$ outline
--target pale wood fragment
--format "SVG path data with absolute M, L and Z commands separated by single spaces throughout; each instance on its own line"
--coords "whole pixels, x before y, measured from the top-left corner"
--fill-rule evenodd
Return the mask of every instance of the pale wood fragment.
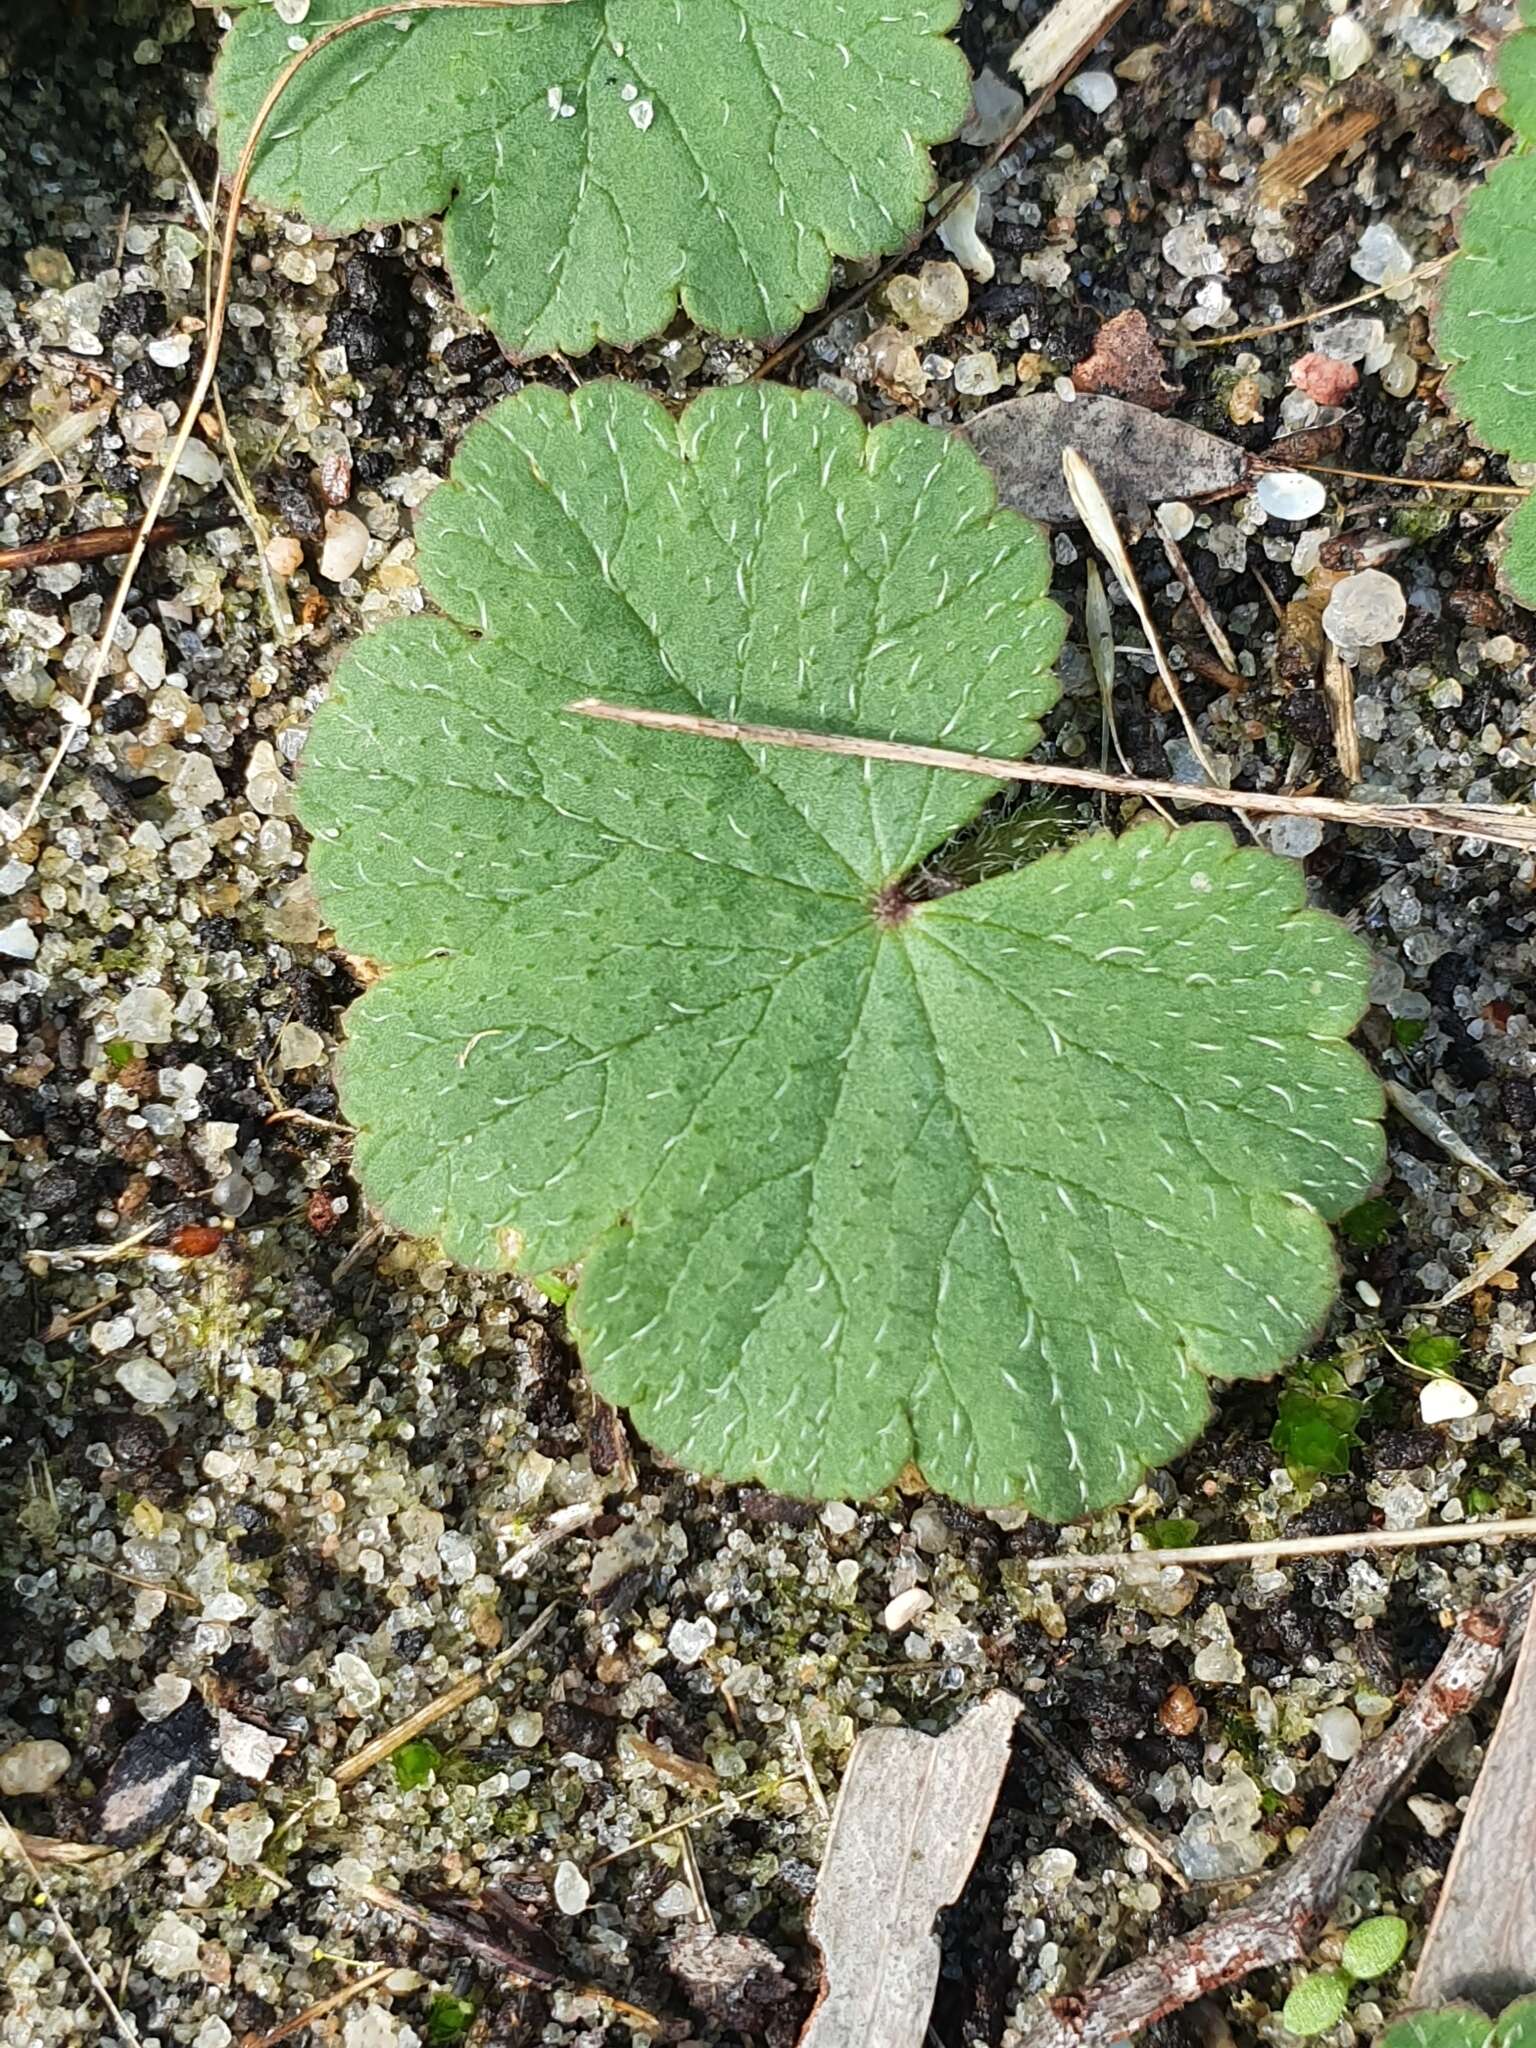
M 823 1959 L 823 1989 L 800 2040 L 800 2048 L 922 2048 L 941 1965 L 935 1917 L 959 1896 L 984 1838 L 1007 1765 L 1020 1702 L 1011 1693 L 994 1692 L 940 1737 L 894 1726 L 872 1729 L 859 1736 L 837 1800 L 809 1924 Z
M 1527 1630 L 1508 1693 L 1471 1800 L 1415 1974 L 1412 1996 L 1415 2005 L 1436 2005 L 1467 1998 L 1494 2012 L 1521 1994 L 1536 1991 L 1536 1647 L 1536 1631 Z

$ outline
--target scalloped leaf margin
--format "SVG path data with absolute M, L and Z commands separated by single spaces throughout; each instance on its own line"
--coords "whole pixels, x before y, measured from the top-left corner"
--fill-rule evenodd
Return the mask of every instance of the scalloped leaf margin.
M 291 82 L 257 154 L 252 194 L 338 232 L 444 214 L 445 254 L 460 297 L 516 356 L 586 352 L 599 340 L 628 346 L 664 330 L 680 305 L 701 326 L 727 336 L 767 337 L 789 329 L 826 297 L 834 257 L 865 258 L 898 250 L 917 226 L 935 182 L 929 147 L 955 135 L 969 108 L 969 68 L 946 32 L 958 18 L 958 0 L 566 0 L 564 5 L 425 13 L 361 27 L 315 57 Z M 359 11 L 352 0 L 313 0 L 302 30 L 289 29 L 264 0 L 246 0 L 226 41 L 213 78 L 223 163 L 237 158 L 261 98 L 304 38 Z

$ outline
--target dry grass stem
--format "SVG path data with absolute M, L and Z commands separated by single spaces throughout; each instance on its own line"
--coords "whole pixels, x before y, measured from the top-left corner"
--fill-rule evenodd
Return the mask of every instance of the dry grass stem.
M 1242 344 L 1323 321 L 1372 301 L 1390 292 L 1432 276 L 1452 262 L 1455 251 L 1415 268 L 1400 279 L 1372 287 L 1347 299 L 1275 322 L 1198 339 L 1191 344 L 1197 348 L 1227 347 Z
M 37 569 L 60 564 L 95 561 L 127 552 L 139 529 L 128 526 L 99 527 L 0 549 L 0 573 L 28 574 Z M 187 537 L 197 529 L 191 520 L 178 517 L 157 522 L 144 536 L 146 547 L 164 546 Z
M 32 1871 L 41 1866 L 52 1866 L 65 1869 L 87 1867 L 118 1853 L 107 1845 L 75 1842 L 31 1834 L 15 1829 L 7 1822 L 8 1834 L 0 1839 L 0 1849 Z
M 836 321 L 863 302 L 873 291 L 899 270 L 954 212 L 983 175 L 1000 163 L 1025 135 L 1088 54 L 1128 9 L 1132 0 L 1100 0 L 1085 12 L 1077 0 L 1057 0 L 1057 6 L 1035 32 L 1069 13 L 1085 16 L 1082 31 L 1056 73 L 1028 102 L 1016 122 L 975 167 L 961 180 L 929 217 L 911 243 L 879 266 L 870 277 L 821 313 L 766 358 L 753 373 L 754 382 L 774 375 Z
M 1158 536 L 1170 565 L 1183 586 L 1184 591 L 1219 662 L 1231 674 L 1240 675 L 1237 657 L 1225 632 L 1218 621 L 1192 573 L 1178 541 L 1157 521 Z
M 767 1796 L 774 1787 L 764 1786 L 756 1789 L 722 1798 L 658 1828 L 592 1861 L 585 1868 L 589 1876 L 599 1870 L 657 1842 L 723 1813 L 740 1811 L 744 1806 Z
M 1260 168 L 1257 181 L 1261 199 L 1269 206 L 1281 207 L 1300 198 L 1308 186 L 1342 154 L 1378 127 L 1381 115 L 1363 108 L 1353 108 L 1334 113 L 1294 136 Z
M 1506 1188 L 1511 1184 L 1468 1145 L 1442 1115 L 1396 1079 L 1387 1078 L 1382 1082 L 1389 1102 L 1413 1127 L 1435 1144 L 1451 1159 L 1475 1172 L 1493 1184 Z
M 103 1979 L 85 1952 L 68 1921 L 51 1893 L 38 1864 L 29 1850 L 26 1840 L 12 1825 L 8 1817 L 0 1813 L 4 1844 L 28 1872 L 56 1926 L 89 1982 L 93 1991 L 126 2048 L 141 2048 L 140 2038 L 132 2024 L 120 2009 Z
M 1166 1549 L 1093 1553 L 1063 1553 L 1026 1560 L 1031 1576 L 1083 1572 L 1124 1572 L 1149 1567 L 1155 1571 L 1168 1565 L 1195 1568 L 1227 1563 L 1253 1563 L 1276 1559 L 1354 1553 L 1375 1550 L 1405 1550 L 1536 1539 L 1536 1516 L 1395 1530 L 1385 1529 Z
M 522 1983 L 552 1987 L 561 1979 L 532 1956 L 518 1953 L 498 1933 L 491 1914 L 492 1901 L 484 1898 L 462 1902 L 474 1919 L 453 1910 L 435 1911 L 397 1893 L 361 1882 L 347 1888 L 371 1907 L 416 1927 L 433 1942 L 461 1950 Z M 573 1976 L 570 1986 L 578 1995 L 593 1998 L 619 2018 L 648 2035 L 658 2032 L 662 2024 L 656 2015 L 591 1982 Z
M 1469 1275 L 1430 1305 L 1437 1309 L 1444 1308 L 1475 1292 L 1492 1279 L 1508 1270 L 1536 1244 L 1536 1208 L 1517 1225 L 1477 1264 Z
M 337 2012 L 361 1996 L 383 1984 L 399 1967 L 392 1964 L 377 1968 L 365 1975 L 344 1984 L 271 2030 L 261 2034 L 248 2034 L 241 2038 L 240 2048 L 277 2048 L 307 2028 Z
M 573 714 L 693 737 L 748 745 L 777 746 L 977 775 L 992 779 L 1214 806 L 1261 815 L 1313 816 L 1353 827 L 1416 831 L 1531 850 L 1536 848 L 1536 814 L 1523 809 L 1458 805 L 1381 804 L 1270 792 L 1236 791 L 1206 784 L 1189 784 L 1161 778 L 1122 777 L 1090 769 L 1003 759 L 943 748 L 741 721 L 719 720 L 584 697 L 564 707 Z
M 73 743 L 75 733 L 87 726 L 152 528 L 159 520 L 179 462 L 213 384 L 228 306 L 239 219 L 260 139 L 280 98 L 299 71 L 323 50 L 353 30 L 384 19 L 451 8 L 501 9 L 531 5 L 559 5 L 563 0 L 387 0 L 321 32 L 282 69 L 258 109 L 229 186 L 207 329 L 197 376 L 160 467 L 106 613 L 80 698 L 73 700 L 60 737 L 22 813 L 16 836 L 29 830 Z M 105 418 L 111 402 L 89 409 Z
M 1361 763 L 1352 672 L 1334 645 L 1329 641 L 1325 651 L 1322 679 L 1339 769 L 1345 780 L 1352 786 L 1360 781 Z
M 294 636 L 294 622 L 285 597 L 280 594 L 265 554 L 271 532 L 258 509 L 236 450 L 217 379 L 211 385 L 210 395 L 219 430 L 223 457 L 228 466 L 231 495 L 254 543 L 260 580 L 278 646 L 287 645 Z M 211 201 L 205 199 L 178 144 L 162 120 L 155 128 L 181 172 L 191 206 L 205 237 L 203 259 L 205 331 L 212 323 L 215 268 L 215 224 L 216 188 Z
M 350 1787 L 405 1745 L 480 1695 L 508 1664 L 524 1653 L 542 1633 L 559 1607 L 557 1601 L 548 1604 L 510 1646 L 496 1654 L 481 1671 L 466 1677 L 343 1760 L 331 1775 L 338 1789 Z
M 1216 776 L 1162 645 L 1161 639 L 1107 498 L 1090 464 L 1076 448 L 1068 447 L 1062 450 L 1062 467 L 1068 493 L 1093 542 L 1116 575 L 1141 624 L 1159 676 L 1181 720 L 1192 751 L 1207 779 L 1213 783 Z
M 1373 483 L 1394 488 L 1509 497 L 1523 500 L 1530 495 L 1529 487 L 1491 483 L 1474 480 L 1463 481 L 1408 477 L 1315 463 L 1270 461 L 1260 457 L 1254 459 L 1256 468 L 1294 470 L 1346 480 Z
M 1067 481 L 1067 490 L 1090 540 L 1111 566 L 1141 624 L 1159 678 L 1178 714 L 1192 752 L 1210 783 L 1217 777 L 1189 711 L 1178 677 L 1169 666 L 1158 631 L 1116 521 L 1094 469 L 1076 449 L 1062 449 L 1061 472 Z
M 1043 1729 L 1021 1708 L 1017 1722 L 1031 1742 L 1047 1757 L 1068 1792 L 1072 1793 L 1087 1809 L 1124 1840 L 1140 1848 L 1147 1857 L 1181 1891 L 1189 1890 L 1189 1881 L 1161 1843 L 1135 1816 L 1126 1812 L 1103 1789 L 1079 1761 Z

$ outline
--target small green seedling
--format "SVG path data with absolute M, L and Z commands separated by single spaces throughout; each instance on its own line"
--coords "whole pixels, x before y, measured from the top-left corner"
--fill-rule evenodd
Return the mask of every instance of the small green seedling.
M 1361 1418 L 1361 1403 L 1349 1396 L 1296 1386 L 1284 1388 L 1277 1400 L 1277 1417 L 1270 1440 L 1293 1479 L 1302 1484 L 1320 1476 L 1339 1476 L 1348 1472 Z
M 442 1766 L 443 1756 L 431 1742 L 419 1739 L 404 1744 L 394 1754 L 393 1765 L 397 1786 L 403 1791 L 410 1791 L 430 1782 Z
M 1297 867 L 1204 824 L 1090 837 L 1024 867 L 935 897 L 915 885 L 997 789 L 986 779 L 592 723 L 568 708 L 582 697 L 1021 755 L 1038 741 L 1062 629 L 1040 531 L 998 505 L 988 474 L 964 443 L 908 421 L 871 430 L 830 398 L 757 385 L 713 392 L 675 419 L 629 384 L 596 381 L 574 396 L 530 389 L 474 427 L 418 528 L 423 581 L 446 613 L 387 624 L 350 653 L 314 726 L 299 795 L 319 892 L 343 945 L 386 970 L 350 1014 L 340 1080 L 363 1185 L 387 1217 L 474 1267 L 581 1272 L 566 1312 L 595 1387 L 661 1449 L 693 1468 L 802 1495 L 868 1497 L 913 1461 L 940 1491 L 1067 1519 L 1121 1499 L 1204 1425 L 1210 1378 L 1270 1375 L 1304 1346 L 1331 1303 L 1338 1271 L 1327 1222 L 1360 1202 L 1382 1166 L 1381 1091 L 1346 1037 L 1365 1006 L 1368 957 L 1341 923 L 1307 908 Z
M 1371 1197 L 1348 1212 L 1340 1221 L 1340 1230 L 1350 1243 L 1363 1250 L 1374 1250 L 1384 1244 L 1401 1219 L 1393 1204 L 1381 1197 Z
M 1293 1987 L 1282 2010 L 1282 2023 L 1290 2033 L 1305 2038 L 1329 2032 L 1343 2016 L 1356 1983 L 1382 1977 L 1399 1962 L 1407 1947 L 1408 1929 L 1406 1922 L 1396 1915 L 1380 1915 L 1361 1922 L 1347 1935 L 1338 1967 L 1306 1973 Z
M 1306 2038 L 1327 2032 L 1338 2023 L 1346 2010 L 1354 1978 L 1341 1968 L 1307 1973 L 1292 1987 L 1282 2010 L 1282 2023 L 1290 2033 Z
M 442 1992 L 434 1997 L 428 2010 L 425 2039 L 429 2048 L 451 2048 L 465 2038 L 475 2017 L 475 2005 Z
M 1422 1373 L 1432 1376 L 1448 1376 L 1462 1356 L 1462 1344 L 1456 1336 L 1419 1329 L 1406 1335 L 1403 1347 L 1408 1363 Z
M 296 72 L 258 149 L 251 193 L 338 232 L 444 214 L 444 252 L 460 296 L 516 355 L 587 352 L 598 339 L 629 345 L 664 330 L 681 305 L 698 324 L 723 334 L 765 337 L 791 328 L 826 296 L 834 258 L 864 258 L 902 248 L 935 184 L 928 146 L 953 137 L 969 108 L 969 69 L 946 33 L 958 17 L 958 0 L 619 0 L 565 0 L 563 5 L 425 12 L 372 23 L 339 38 Z M 264 95 L 304 41 L 362 11 L 361 0 L 313 0 L 297 35 L 272 5 L 235 0 L 239 10 L 214 75 L 221 155 L 227 168 L 238 158 Z
M 1469 200 L 1462 215 L 1460 249 L 1446 276 L 1436 332 L 1438 347 L 1450 367 L 1446 390 L 1483 443 L 1521 462 L 1536 461 L 1536 383 L 1531 374 L 1531 335 L 1536 316 L 1536 34 L 1527 30 L 1508 39 L 1501 54 L 1497 79 L 1506 97 L 1502 115 L 1514 132 L 1514 145 Z M 1506 524 L 1507 547 L 1501 574 L 1512 596 L 1536 608 L 1536 499 L 1528 498 Z M 1536 19 L 1536 0 L 1521 0 L 1521 17 L 1527 24 Z

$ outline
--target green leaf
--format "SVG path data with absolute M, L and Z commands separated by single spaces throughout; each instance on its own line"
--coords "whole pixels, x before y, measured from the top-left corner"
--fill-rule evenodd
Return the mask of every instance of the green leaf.
M 1531 375 L 1531 330 L 1536 318 L 1536 155 L 1523 154 L 1536 142 L 1536 35 L 1528 30 L 1509 38 L 1500 55 L 1499 82 L 1506 95 L 1503 116 L 1516 133 L 1518 151 L 1495 165 L 1462 212 L 1460 249 L 1445 278 L 1436 329 L 1437 346 L 1449 367 L 1445 387 L 1451 400 L 1486 445 L 1519 461 L 1536 460 L 1536 382 Z M 1536 502 L 1528 499 L 1506 524 L 1502 579 L 1519 602 L 1536 607 Z
M 1340 1219 L 1340 1229 L 1349 1241 L 1361 1249 L 1375 1249 L 1383 1244 L 1400 1219 L 1397 1210 L 1390 1202 L 1380 1197 L 1372 1197 L 1349 1211 Z
M 393 1764 L 397 1786 L 403 1791 L 413 1790 L 429 1782 L 442 1765 L 442 1755 L 431 1742 L 419 1739 L 406 1743 L 394 1753 Z
M 996 505 L 991 480 L 963 442 L 909 422 L 874 429 L 823 396 L 753 385 L 707 395 L 676 421 L 631 386 L 598 381 L 574 396 L 528 390 L 472 431 L 418 531 L 423 582 L 452 616 L 386 626 L 351 654 L 315 724 L 299 797 L 318 885 L 343 944 L 392 968 L 351 1011 L 341 1082 L 365 1188 L 387 1216 L 474 1266 L 584 1267 L 568 1316 L 596 1388 L 669 1455 L 703 1470 L 820 1497 L 870 1495 L 915 1459 L 935 1487 L 982 1504 L 1021 1500 L 1062 1519 L 1120 1498 L 1203 1425 L 1209 1377 L 1272 1373 L 1316 1327 L 1337 1284 L 1327 1223 L 1368 1189 L 1382 1160 L 1379 1089 L 1344 1038 L 1364 1006 L 1367 956 L 1338 922 L 1307 910 L 1297 869 L 1206 825 L 1096 838 L 984 884 L 912 903 L 902 885 L 996 791 L 981 778 L 645 732 L 566 714 L 581 695 L 1018 754 L 1036 743 L 1061 629 L 1039 531 Z
M 1283 2026 L 1291 2033 L 1304 2038 L 1324 2033 L 1334 2026 L 1345 2013 L 1353 1980 L 1343 1969 L 1308 1973 L 1294 1985 L 1285 2002 L 1281 2017 Z
M 1196 1541 L 1200 1532 L 1198 1522 L 1182 1518 L 1168 1518 L 1142 1525 L 1142 1533 L 1149 1549 L 1156 1550 L 1187 1547 Z
M 1396 1915 L 1379 1915 L 1360 1922 L 1348 1935 L 1342 1948 L 1341 1961 L 1344 1969 L 1358 1980 L 1369 1980 L 1379 1977 L 1395 1966 L 1405 1952 L 1409 1933 L 1407 1923 Z
M 935 184 L 927 146 L 953 136 L 968 110 L 968 67 L 944 34 L 958 16 L 957 0 L 678 0 L 567 0 L 567 4 L 494 11 L 439 11 L 372 24 L 340 38 L 296 74 L 258 148 L 252 193 L 338 232 L 445 212 L 444 249 L 460 296 L 515 353 L 586 352 L 597 339 L 632 344 L 666 328 L 680 302 L 700 325 L 725 334 L 764 336 L 788 329 L 827 295 L 833 257 L 871 257 L 903 246 Z M 293 33 L 268 5 L 248 5 L 235 21 L 214 76 L 222 161 L 234 165 L 262 97 L 293 52 Z M 311 0 L 303 37 L 356 13 L 355 0 Z
M 1493 2048 L 1494 2025 L 1483 2012 L 1470 2005 L 1423 2010 L 1406 2015 L 1390 2024 L 1380 2036 L 1377 2048 Z
M 1272 1447 L 1280 1454 L 1293 1477 L 1347 1474 L 1360 1418 L 1360 1404 L 1348 1396 L 1316 1393 L 1300 1388 L 1287 1388 L 1278 1397 L 1277 1418 L 1271 1437 Z
M 1377 2048 L 1536 2048 L 1536 1997 L 1526 1997 L 1507 2005 L 1494 2023 L 1473 2005 L 1458 2005 L 1414 2012 L 1393 2023 L 1382 2035 Z
M 474 2004 L 447 1994 L 437 1994 L 428 2009 L 425 2038 L 430 2048 L 449 2048 L 449 2044 L 460 2041 L 467 2033 L 475 2015 Z
M 1491 2048 L 1536 2048 L 1536 1997 L 1527 1997 L 1516 2001 L 1503 2009 L 1494 2027 Z
M 1405 1354 L 1412 1365 L 1427 1373 L 1443 1377 L 1461 1359 L 1463 1345 L 1455 1336 L 1419 1329 L 1408 1334 L 1404 1341 Z

